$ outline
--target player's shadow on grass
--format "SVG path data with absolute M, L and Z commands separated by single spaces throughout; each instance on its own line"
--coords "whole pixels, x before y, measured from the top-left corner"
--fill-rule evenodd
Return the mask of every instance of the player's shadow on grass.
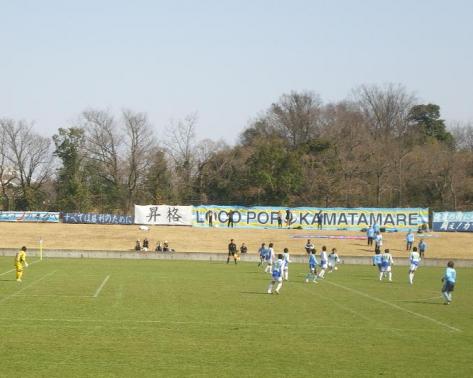
M 16 279 L 0 279 L 0 282 L 16 282 Z

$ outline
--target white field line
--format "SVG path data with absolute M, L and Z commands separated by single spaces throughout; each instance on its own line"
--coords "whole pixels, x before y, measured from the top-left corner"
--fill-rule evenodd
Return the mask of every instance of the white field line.
M 152 324 L 170 326 L 168 325 L 180 325 L 215 326 L 221 326 L 228 325 L 228 322 L 216 322 L 210 321 L 206 322 L 192 321 L 153 320 L 149 319 L 145 320 L 122 320 L 100 319 L 88 319 L 74 318 L 76 319 L 60 318 L 0 318 L 0 329 L 6 327 L 12 326 L 17 327 L 19 322 L 26 322 L 61 323 L 71 323 L 82 324 L 86 323 L 105 324 L 128 327 L 131 325 L 150 325 Z M 283 327 L 295 329 L 328 329 L 359 330 L 363 331 L 367 330 L 392 331 L 407 332 L 438 333 L 438 330 L 426 329 L 418 329 L 382 327 L 359 327 L 331 325 L 312 325 L 289 324 L 275 324 L 276 327 Z M 247 323 L 249 322 L 236 323 L 232 322 L 233 325 L 245 328 L 252 327 L 265 327 L 268 323 Z M 8 322 L 15 321 L 16 323 L 12 325 Z M 33 328 L 39 325 L 34 323 Z M 58 327 L 58 324 L 53 324 L 54 327 Z
M 98 288 L 93 296 L 95 298 L 97 298 L 103 288 L 109 279 L 110 277 L 110 275 L 109 275 L 106 277 L 105 278 L 101 284 Z
M 55 273 L 57 271 L 53 271 L 53 272 L 48 273 L 40 278 L 34 281 L 28 285 L 24 286 L 19 290 L 11 294 L 0 299 L 0 303 L 4 303 L 7 300 L 15 296 L 39 282 Z
M 428 320 L 436 324 L 454 331 L 459 332 L 463 332 L 459 329 L 442 322 L 430 317 L 402 307 L 398 305 L 384 300 L 370 295 L 355 289 L 339 284 L 334 283 L 329 281 L 325 281 L 323 282 L 343 289 L 344 289 L 364 297 L 372 300 L 386 305 L 396 309 L 410 314 L 420 318 Z
M 0 272 L 0 276 L 2 276 L 15 271 L 17 269 L 11 269 L 11 270 L 1 273 Z M 36 260 L 32 262 L 28 265 L 31 265 L 39 262 L 42 260 Z
M 415 298 L 408 300 L 393 300 L 396 302 L 405 302 L 422 301 L 427 301 L 436 299 L 440 299 L 443 297 L 440 295 L 436 295 L 438 296 L 427 298 L 423 298 L 419 299 Z
M 93 296 L 74 295 L 70 295 L 52 294 L 41 294 L 35 295 L 31 294 L 21 294 L 16 296 L 21 297 L 49 297 L 68 298 L 93 298 Z
M 340 308 L 366 321 L 370 322 L 374 321 L 371 319 L 364 315 L 346 306 L 339 303 L 335 300 L 327 296 L 320 293 L 317 289 L 313 290 L 311 290 L 307 287 L 303 286 L 304 289 L 313 293 L 333 303 L 335 306 Z

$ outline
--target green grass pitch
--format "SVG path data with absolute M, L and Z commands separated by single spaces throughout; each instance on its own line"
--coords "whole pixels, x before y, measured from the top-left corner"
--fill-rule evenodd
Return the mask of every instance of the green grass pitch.
M 26 270 L 22 284 L 14 281 L 12 258 L 0 258 L 0 377 L 47 377 L 240 376 L 268 377 L 359 376 L 444 376 L 473 377 L 473 299 L 472 292 L 473 270 L 457 269 L 458 281 L 451 306 L 443 305 L 440 296 L 442 269 L 421 267 L 417 273 L 414 287 L 407 284 L 407 267 L 394 267 L 394 283 L 378 282 L 375 268 L 370 266 L 342 266 L 318 285 L 303 282 L 307 265 L 295 264 L 290 265 L 290 281 L 284 284 L 280 295 L 266 295 L 269 278 L 255 263 L 230 264 L 205 262 L 142 260 L 85 260 L 49 259 L 33 264 Z

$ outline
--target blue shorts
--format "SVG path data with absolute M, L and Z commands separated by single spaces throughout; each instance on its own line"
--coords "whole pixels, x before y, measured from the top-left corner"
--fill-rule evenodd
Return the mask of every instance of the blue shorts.
M 453 292 L 455 284 L 451 282 L 447 281 L 443 284 L 442 292 Z

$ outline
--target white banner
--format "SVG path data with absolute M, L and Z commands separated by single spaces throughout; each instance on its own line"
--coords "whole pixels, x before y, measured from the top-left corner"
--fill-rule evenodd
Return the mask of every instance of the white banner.
M 158 205 L 149 205 L 145 206 L 135 205 L 135 211 L 134 222 L 135 224 L 154 225 L 177 225 L 192 226 L 192 206 L 180 206 Z

